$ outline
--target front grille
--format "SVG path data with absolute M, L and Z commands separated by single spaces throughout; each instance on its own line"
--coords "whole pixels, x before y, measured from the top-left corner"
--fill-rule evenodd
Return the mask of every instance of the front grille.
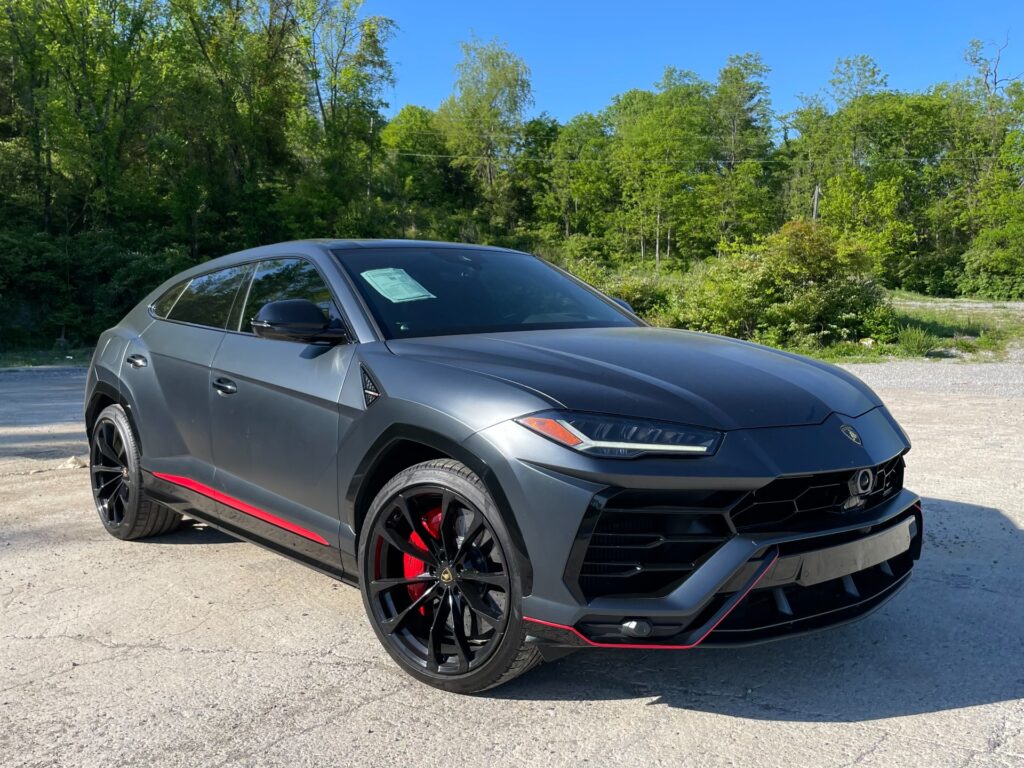
M 663 596 L 673 590 L 733 535 L 810 529 L 824 531 L 849 521 L 851 515 L 864 512 L 895 495 L 903 486 L 904 460 L 900 455 L 871 469 L 874 477 L 871 490 L 859 497 L 859 504 L 843 509 L 851 495 L 850 482 L 857 469 L 777 479 L 755 491 L 645 491 L 609 489 L 594 497 L 582 523 L 565 570 L 565 582 L 579 599 L 588 603 L 598 597 Z
M 580 589 L 587 601 L 599 596 L 662 595 L 672 589 L 698 567 L 734 533 L 727 512 L 741 494 L 724 492 L 688 492 L 620 491 L 597 499 L 593 508 L 595 516 L 583 556 L 576 569 Z
M 786 530 L 827 521 L 830 516 L 843 513 L 868 510 L 897 493 L 903 487 L 904 461 L 902 455 L 871 468 L 874 479 L 870 491 L 860 496 L 858 505 L 844 509 L 844 505 L 851 497 L 850 482 L 856 471 L 851 470 L 796 477 L 780 478 L 747 495 L 731 512 L 731 518 L 738 532 L 745 533 Z

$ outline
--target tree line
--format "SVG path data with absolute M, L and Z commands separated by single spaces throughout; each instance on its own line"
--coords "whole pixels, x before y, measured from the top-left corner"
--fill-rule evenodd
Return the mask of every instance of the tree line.
M 87 343 L 162 279 L 191 264 L 256 244 L 316 236 L 427 238 L 501 244 L 531 250 L 602 282 L 611 274 L 643 274 L 644 292 L 635 298 L 655 313 L 674 275 L 727 281 L 696 286 L 694 295 L 712 302 L 754 254 L 801 254 L 809 270 L 797 282 L 814 281 L 811 261 L 850 265 L 859 282 L 932 294 L 1024 298 L 1024 88 L 1000 68 L 1000 50 L 971 42 L 966 54 L 973 76 L 916 92 L 895 91 L 870 57 L 840 59 L 828 86 L 787 115 L 774 112 L 766 79 L 769 69 L 757 54 L 730 56 L 713 81 L 670 66 L 656 85 L 616 96 L 606 108 L 561 123 L 544 113 L 533 117 L 529 66 L 499 42 L 466 41 L 449 98 L 434 107 L 406 105 L 388 119 L 385 95 L 394 78 L 386 46 L 398 28 L 394 20 L 365 14 L 356 0 L 5 0 L 0 5 L 0 346 Z M 713 329 L 690 309 L 667 322 Z M 766 274 L 791 269 L 773 256 Z

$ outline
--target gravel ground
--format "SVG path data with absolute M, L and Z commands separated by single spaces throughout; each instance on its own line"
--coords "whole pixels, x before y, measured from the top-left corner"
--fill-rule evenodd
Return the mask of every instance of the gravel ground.
M 472 698 L 438 693 L 402 675 L 379 647 L 366 621 L 358 593 L 291 562 L 203 527 L 191 527 L 152 542 L 122 543 L 104 533 L 91 506 L 87 470 L 69 468 L 67 457 L 85 452 L 80 424 L 81 370 L 0 372 L 0 766 L 379 765 L 619 764 L 689 766 L 1024 766 L 1024 457 L 1024 362 L 1005 363 L 916 362 L 850 366 L 882 395 L 915 442 L 908 459 L 908 484 L 925 497 L 925 554 L 908 588 L 882 610 L 857 624 L 806 638 L 743 649 L 672 653 L 593 651 L 551 663 L 488 695 Z
M 1024 397 L 1024 346 L 1009 349 L 1004 362 L 973 363 L 954 360 L 922 359 L 875 363 L 843 365 L 846 369 L 854 373 L 877 391 L 895 391 L 972 396 L 976 395 L 1015 398 Z

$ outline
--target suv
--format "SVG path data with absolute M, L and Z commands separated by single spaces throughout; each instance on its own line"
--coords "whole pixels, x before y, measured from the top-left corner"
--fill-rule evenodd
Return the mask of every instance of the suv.
M 164 283 L 99 339 L 88 377 L 85 412 L 94 499 L 104 527 L 124 541 L 171 532 L 188 516 L 360 587 L 369 621 L 387 652 L 413 677 L 440 688 L 469 694 L 498 685 L 548 659 L 584 647 L 685 649 L 756 642 L 849 622 L 879 606 L 905 585 L 922 544 L 920 499 L 902 486 L 907 437 L 874 393 L 849 373 L 810 359 L 715 335 L 648 327 L 624 305 L 530 254 L 496 248 L 411 241 L 317 240 L 255 248 L 198 265 Z

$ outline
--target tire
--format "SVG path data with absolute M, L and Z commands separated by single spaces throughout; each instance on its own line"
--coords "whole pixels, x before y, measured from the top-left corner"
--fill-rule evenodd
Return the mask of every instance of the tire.
M 120 405 L 110 405 L 99 414 L 92 428 L 90 440 L 90 475 L 94 501 L 101 521 L 108 533 L 121 540 L 134 540 L 169 533 L 178 527 L 182 519 L 180 514 L 146 497 L 143 491 L 140 464 L 141 453 L 126 413 Z
M 478 693 L 503 684 L 535 667 L 542 660 L 538 650 L 527 644 L 521 608 L 521 584 L 510 538 L 494 502 L 481 480 L 461 462 L 445 459 L 420 463 L 399 473 L 382 488 L 370 506 L 360 538 L 360 587 L 369 621 L 383 646 L 402 669 L 417 679 L 439 689 L 462 694 Z

